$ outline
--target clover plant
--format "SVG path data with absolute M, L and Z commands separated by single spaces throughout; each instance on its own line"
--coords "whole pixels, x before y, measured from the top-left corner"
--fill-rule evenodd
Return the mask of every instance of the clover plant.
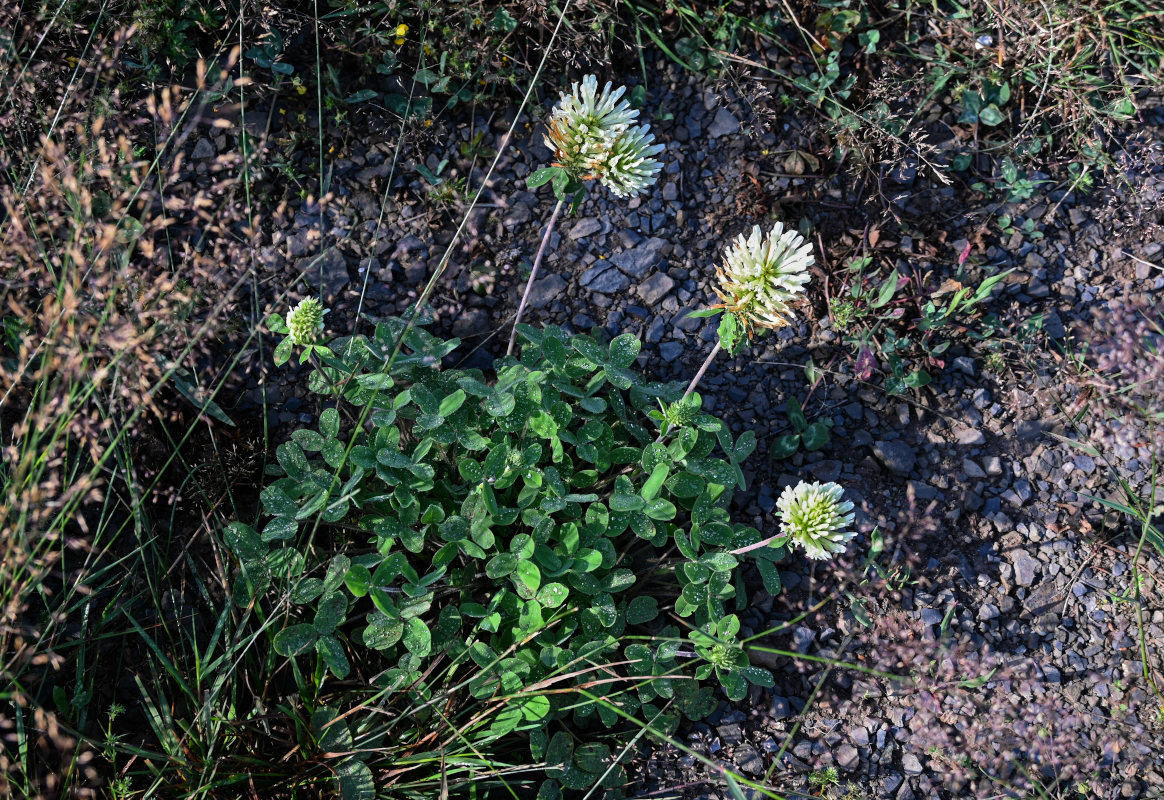
M 740 564 L 752 561 L 771 594 L 781 589 L 776 563 L 785 556 L 787 536 L 770 537 L 729 517 L 732 492 L 744 483 L 740 463 L 756 445 L 751 431 L 735 438 L 720 420 L 700 410 L 698 396 L 682 398 L 682 386 L 649 382 L 632 369 L 641 343 L 628 333 L 609 341 L 521 325 L 521 356 L 498 359 L 493 379 L 478 370 L 440 368 L 441 359 L 457 345 L 395 319 L 378 323 L 372 336 L 343 337 L 316 349 L 310 388 L 325 406 L 316 429 L 297 430 L 277 451 L 276 479 L 261 493 L 262 525 L 231 524 L 224 538 L 240 561 L 234 601 L 277 610 L 273 648 L 320 685 L 330 674 L 342 680 L 377 652 L 389 666 L 374 681 L 386 694 L 428 698 L 437 691 L 435 665 L 464 665 L 467 692 L 489 720 L 484 741 L 522 733 L 535 759 L 551 764 L 544 796 L 592 785 L 597 774 L 611 787 L 625 778 L 606 744 L 575 745 L 558 720 L 615 728 L 625 714 L 670 734 L 682 715 L 698 720 L 715 708 L 717 685 L 732 701 L 744 698 L 750 685 L 773 686 L 770 672 L 750 665 L 738 639 L 738 612 L 746 602 Z M 316 550 L 336 554 L 321 561 Z

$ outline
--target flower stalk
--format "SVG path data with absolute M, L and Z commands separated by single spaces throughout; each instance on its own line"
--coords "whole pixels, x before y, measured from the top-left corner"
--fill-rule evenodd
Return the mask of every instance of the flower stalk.
M 559 199 L 555 206 L 542 238 L 541 242 L 537 251 L 533 265 L 517 310 L 514 323 L 507 346 L 506 355 L 512 355 L 515 347 L 517 328 L 525 308 L 551 235 L 564 204 L 563 200 Z

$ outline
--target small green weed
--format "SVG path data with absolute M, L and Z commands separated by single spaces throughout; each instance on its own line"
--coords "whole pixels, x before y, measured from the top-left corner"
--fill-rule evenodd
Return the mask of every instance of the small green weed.
M 981 326 L 981 331 L 970 328 L 964 320 L 976 316 L 995 288 L 1010 272 L 1006 271 L 984 277 L 977 285 L 966 285 L 960 280 L 949 280 L 936 287 L 930 286 L 925 275 L 902 276 L 895 268 L 882 280 L 872 268 L 874 258 L 866 255 L 850 259 L 840 292 L 829 297 L 828 304 L 833 326 L 853 348 L 855 376 L 860 380 L 870 380 L 880 361 L 885 374 L 885 389 L 893 394 L 902 394 L 929 384 L 931 377 L 926 367 L 945 367 L 943 356 L 959 334 L 975 340 L 986 338 L 993 329 L 990 325 Z
M 823 421 L 808 422 L 800 403 L 796 398 L 789 396 L 786 401 L 786 416 L 794 432 L 777 437 L 770 446 L 769 451 L 771 458 L 779 460 L 790 458 L 802 448 L 807 451 L 819 450 L 828 444 L 830 437 L 830 427 L 833 421 L 827 418 Z
M 809 783 L 819 791 L 824 791 L 838 784 L 840 779 L 838 770 L 833 765 L 813 772 L 809 774 Z

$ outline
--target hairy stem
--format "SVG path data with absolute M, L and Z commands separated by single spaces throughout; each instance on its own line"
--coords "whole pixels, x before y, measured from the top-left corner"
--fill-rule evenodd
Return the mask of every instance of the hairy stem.
M 680 402 L 690 396 L 695 389 L 716 356 L 722 348 L 722 344 L 718 341 L 688 386 Z
M 565 201 L 560 198 L 555 206 L 539 247 L 516 314 L 507 349 L 506 355 L 512 355 L 515 345 L 517 324 L 520 323 L 534 280 L 535 280 L 550 237 Z

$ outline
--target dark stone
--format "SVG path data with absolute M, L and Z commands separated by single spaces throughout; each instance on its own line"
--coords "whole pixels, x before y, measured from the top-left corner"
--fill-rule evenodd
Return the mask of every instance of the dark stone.
M 662 250 L 669 247 L 669 242 L 660 238 L 650 238 L 632 248 L 619 253 L 611 257 L 611 262 L 621 270 L 633 277 L 642 278 L 662 259 Z
M 647 305 L 655 305 L 674 288 L 675 283 L 666 273 L 656 272 L 637 288 L 638 294 Z
M 465 309 L 453 322 L 452 331 L 454 336 L 458 338 L 465 338 L 486 333 L 490 330 L 490 313 L 484 309 Z
M 901 441 L 890 441 L 882 440 L 874 442 L 873 449 L 874 456 L 887 468 L 892 472 L 900 476 L 908 476 L 912 470 L 916 461 L 916 456 L 912 447 Z
M 601 262 L 582 273 L 579 279 L 579 284 L 592 291 L 607 294 L 611 294 L 624 291 L 629 285 L 630 281 L 628 277 L 618 270 L 613 268 L 609 262 Z
M 842 744 L 836 752 L 836 763 L 843 769 L 847 771 L 852 771 L 858 767 L 860 762 L 859 754 L 857 750 L 853 745 L 847 744 Z
M 660 355 L 664 362 L 672 362 L 682 354 L 684 350 L 684 345 L 678 342 L 666 342 L 659 346 Z
M 726 109 L 721 107 L 717 111 L 714 119 L 708 129 L 708 135 L 712 138 L 717 138 L 734 134 L 738 132 L 740 128 L 740 122 L 731 112 Z
M 754 775 L 762 775 L 764 772 L 764 766 L 763 759 L 755 748 L 749 745 L 744 745 L 736 750 L 734 754 L 734 761 L 737 767 L 743 772 Z
M 351 281 L 347 269 L 346 261 L 341 253 L 333 247 L 327 249 L 320 256 L 301 259 L 296 265 L 304 280 L 311 286 L 322 286 L 322 290 L 325 297 L 334 297 Z
M 216 156 L 217 152 L 212 142 L 206 138 L 200 138 L 196 144 L 191 154 L 191 158 L 195 160 L 202 160 L 212 158 Z
M 591 217 L 587 217 L 577 221 L 570 230 L 568 235 L 570 239 L 576 240 L 590 236 L 602 230 L 602 224 L 598 219 Z
M 555 299 L 559 299 L 561 295 L 567 287 L 566 281 L 560 275 L 552 274 L 536 279 L 530 291 L 528 303 L 530 307 L 539 309 L 543 308 Z
M 772 719 L 779 720 L 787 719 L 791 717 L 793 713 L 791 704 L 788 698 L 781 696 L 774 696 L 769 707 L 769 714 Z

